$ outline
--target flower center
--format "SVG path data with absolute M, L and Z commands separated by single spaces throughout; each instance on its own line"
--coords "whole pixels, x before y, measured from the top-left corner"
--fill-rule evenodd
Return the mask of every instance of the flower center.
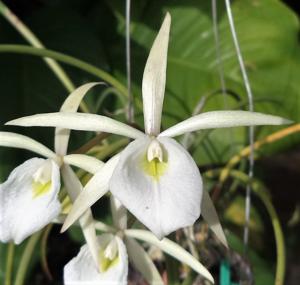
M 52 182 L 51 184 L 52 168 L 52 164 L 50 160 L 48 160 L 40 167 L 39 167 L 37 171 L 33 174 L 32 179 L 33 177 L 32 186 L 32 192 L 33 198 L 36 198 L 43 195 L 47 193 L 51 188 Z
M 142 158 L 142 167 L 145 173 L 150 176 L 155 180 L 157 181 L 165 172 L 167 168 L 167 155 L 164 151 L 162 146 L 157 139 L 153 139 L 149 145 L 148 147 L 146 156 Z
M 115 265 L 119 262 L 118 245 L 116 240 L 114 237 L 104 249 L 102 247 L 99 251 L 99 257 L 100 261 L 99 268 L 100 272 L 105 272 Z

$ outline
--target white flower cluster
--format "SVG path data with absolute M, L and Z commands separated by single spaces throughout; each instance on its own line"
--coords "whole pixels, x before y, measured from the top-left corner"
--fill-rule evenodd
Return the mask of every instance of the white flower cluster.
M 39 114 L 10 121 L 6 125 L 55 127 L 55 153 L 35 140 L 18 134 L 7 132 L 0 132 L 0 145 L 30 150 L 46 158 L 32 158 L 16 168 L 0 187 L 0 242 L 12 241 L 18 244 L 50 223 L 63 217 L 61 203 L 58 197 L 60 189 L 60 174 L 73 205 L 64 222 L 63 231 L 67 229 L 78 219 L 87 243 L 81 249 L 78 255 L 65 266 L 64 273 L 65 284 L 127 284 L 128 257 L 151 284 L 164 284 L 160 276 L 148 255 L 135 239 L 143 240 L 158 246 L 164 251 L 190 266 L 213 283 L 213 277 L 196 259 L 182 248 L 164 237 L 177 229 L 192 225 L 199 218 L 201 211 L 201 203 L 207 203 L 205 209 L 214 208 L 208 196 L 203 190 L 201 176 L 197 166 L 190 154 L 173 138 L 182 134 L 203 129 L 261 125 L 278 125 L 290 122 L 280 117 L 243 111 L 216 111 L 204 113 L 190 118 L 160 133 L 161 118 L 165 88 L 168 46 L 171 17 L 167 14 L 150 52 L 145 68 L 142 87 L 145 133 L 108 117 L 92 114 L 85 114 L 76 112 L 87 91 L 99 83 L 91 83 L 81 86 L 68 97 L 58 113 Z M 111 133 L 134 139 L 125 149 L 104 163 L 91 156 L 67 154 L 70 130 L 81 130 Z M 93 219 L 90 207 L 109 191 L 111 192 L 112 210 L 114 226 L 109 233 L 96 236 L 95 226 L 98 222 Z M 151 231 L 127 229 L 126 208 Z M 84 188 L 70 166 L 74 165 L 94 174 Z M 226 245 L 226 239 L 217 218 L 213 216 L 213 220 L 218 222 L 211 226 L 221 241 Z M 214 210 L 204 216 L 216 214 Z

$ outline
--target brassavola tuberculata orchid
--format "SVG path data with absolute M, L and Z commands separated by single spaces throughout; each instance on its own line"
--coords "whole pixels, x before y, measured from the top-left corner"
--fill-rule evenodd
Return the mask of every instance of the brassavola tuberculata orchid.
M 55 136 L 55 152 L 42 144 L 26 136 L 9 132 L 0 132 L 0 146 L 25 149 L 47 158 L 33 158 L 28 160 L 13 170 L 6 181 L 0 185 L 0 241 L 5 242 L 12 241 L 17 244 L 21 243 L 27 237 L 40 230 L 45 226 L 54 221 L 62 212 L 62 206 L 58 197 L 60 189 L 60 176 L 61 174 L 66 189 L 71 201 L 75 201 L 82 189 L 82 185 L 69 165 L 74 165 L 83 169 L 89 172 L 95 172 L 101 168 L 104 163 L 92 157 L 84 155 L 67 155 L 67 150 L 70 131 L 63 129 L 57 129 Z M 93 219 L 90 209 L 81 217 L 79 222 L 95 262 L 98 262 L 96 234 L 93 223 Z M 76 112 L 82 99 L 90 88 L 99 83 L 90 83 L 82 86 L 69 95 L 61 107 L 61 111 L 72 112 Z
M 213 111 L 200 114 L 189 118 L 165 130 L 160 133 L 161 120 L 166 78 L 167 56 L 171 18 L 168 12 L 151 49 L 144 71 L 142 89 L 145 133 L 125 124 L 108 117 L 94 114 L 70 113 L 64 112 L 33 115 L 8 122 L 7 125 L 30 126 L 48 126 L 79 130 L 105 132 L 125 136 L 134 139 L 122 152 L 111 159 L 106 164 L 91 180 L 77 199 L 66 221 L 63 229 L 67 228 L 77 219 L 93 204 L 109 190 L 123 205 L 160 239 L 177 229 L 191 225 L 198 219 L 201 212 L 201 203 L 203 191 L 201 175 L 197 166 L 190 154 L 173 137 L 187 133 L 207 129 L 262 125 L 279 125 L 289 123 L 289 121 L 277 116 L 245 111 Z
M 61 210 L 61 205 L 58 198 L 58 193 L 60 189 L 60 177 L 59 164 L 54 153 L 49 149 L 41 144 L 25 136 L 8 132 L 0 132 L 0 145 L 5 146 L 21 148 L 25 148 L 45 157 L 47 159 L 39 158 L 32 158 L 15 168 L 4 183 L 0 184 L 0 242 L 7 242 L 12 241 L 16 244 L 20 244 L 27 237 L 41 229 L 58 216 Z
M 119 237 L 111 234 L 104 234 L 97 237 L 97 241 L 99 245 L 99 261 L 98 268 L 93 259 L 91 252 L 86 244 L 82 246 L 77 256 L 67 263 L 64 268 L 64 285 L 87 284 L 118 284 L 123 285 L 127 284 L 128 264 L 128 259 L 125 245 Z

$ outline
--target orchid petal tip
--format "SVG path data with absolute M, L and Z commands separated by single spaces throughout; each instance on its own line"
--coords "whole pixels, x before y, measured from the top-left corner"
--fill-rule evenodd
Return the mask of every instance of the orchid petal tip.
M 171 20 L 171 16 L 168 10 L 166 13 L 165 19 L 169 21 Z
M 3 125 L 13 125 L 13 121 L 15 120 L 12 120 L 7 122 Z
M 5 123 L 5 125 L 18 126 L 27 126 L 26 123 L 23 123 L 22 120 L 18 119 L 13 119 L 15 120 L 11 120 Z
M 60 231 L 61 235 L 63 233 L 69 228 L 68 224 L 64 223 Z
M 282 124 L 292 124 L 295 122 L 293 120 L 285 119 L 283 119 L 282 122 Z

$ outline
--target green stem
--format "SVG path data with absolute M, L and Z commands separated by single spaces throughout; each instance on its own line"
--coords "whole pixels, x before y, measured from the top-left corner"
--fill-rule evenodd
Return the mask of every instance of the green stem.
M 264 186 L 255 179 L 251 184 L 255 193 L 261 200 L 264 204 L 270 216 L 274 232 L 276 244 L 277 257 L 277 261 L 275 279 L 275 285 L 284 285 L 285 267 L 285 245 L 283 232 L 280 223 L 279 218 L 274 207 L 266 190 Z M 235 170 L 231 171 L 233 177 L 235 177 L 245 183 L 249 182 L 249 177 L 245 173 Z
M 102 146 L 101 145 L 100 150 L 94 151 L 93 148 L 88 152 L 87 153 L 94 156 L 95 157 L 100 160 L 103 160 L 117 152 L 120 149 L 126 146 L 129 142 L 130 141 L 126 138 L 122 139 L 121 139 L 115 142 L 113 142 L 106 146 Z M 81 169 L 76 172 L 76 173 L 79 178 L 83 178 L 85 174 L 87 175 L 87 177 L 91 174 L 86 174 L 87 173 L 83 170 Z
M 0 0 L 0 12 L 4 17 L 32 46 L 36 48 L 43 48 L 45 47 L 39 39 L 35 35 L 17 16 Z M 74 91 L 75 87 L 70 78 L 59 64 L 54 60 L 50 58 L 43 59 L 53 72 L 62 83 L 69 92 Z M 80 108 L 85 112 L 89 112 L 88 106 L 83 102 L 81 102 Z
M 262 194 L 261 192 L 260 197 L 264 203 L 268 211 L 271 218 L 276 240 L 277 256 L 277 262 L 275 280 L 275 285 L 283 285 L 284 283 L 285 269 L 285 254 L 284 237 L 280 222 L 276 212 L 272 204 L 267 196 L 263 193 Z
M 48 264 L 47 257 L 47 244 L 49 235 L 53 227 L 53 224 L 49 224 L 48 227 L 47 225 L 41 239 L 41 262 L 43 270 L 47 276 L 49 280 L 53 280 Z
M 126 87 L 120 82 L 115 78 L 108 73 L 101 69 L 83 61 L 68 55 L 50 50 L 46 49 L 30 47 L 25 45 L 0 45 L 0 52 L 10 53 L 27 54 L 34 56 L 51 58 L 67 64 L 76 67 L 93 75 L 104 80 L 105 81 L 116 88 L 121 94 L 127 97 L 128 96 Z
M 129 140 L 127 138 L 121 139 L 102 148 L 100 152 L 94 156 L 100 160 L 104 160 L 105 159 L 111 155 L 115 153 L 120 149 L 125 146 L 129 143 Z
M 42 231 L 39 231 L 30 237 L 22 254 L 18 269 L 16 276 L 15 285 L 23 285 L 24 283 L 27 270 L 29 263 L 32 257 L 33 252 L 38 241 L 41 235 Z
M 5 283 L 5 285 L 11 285 L 12 282 L 11 281 L 13 266 L 14 252 L 15 246 L 13 242 L 10 242 L 8 245 L 8 249 L 6 263 Z

